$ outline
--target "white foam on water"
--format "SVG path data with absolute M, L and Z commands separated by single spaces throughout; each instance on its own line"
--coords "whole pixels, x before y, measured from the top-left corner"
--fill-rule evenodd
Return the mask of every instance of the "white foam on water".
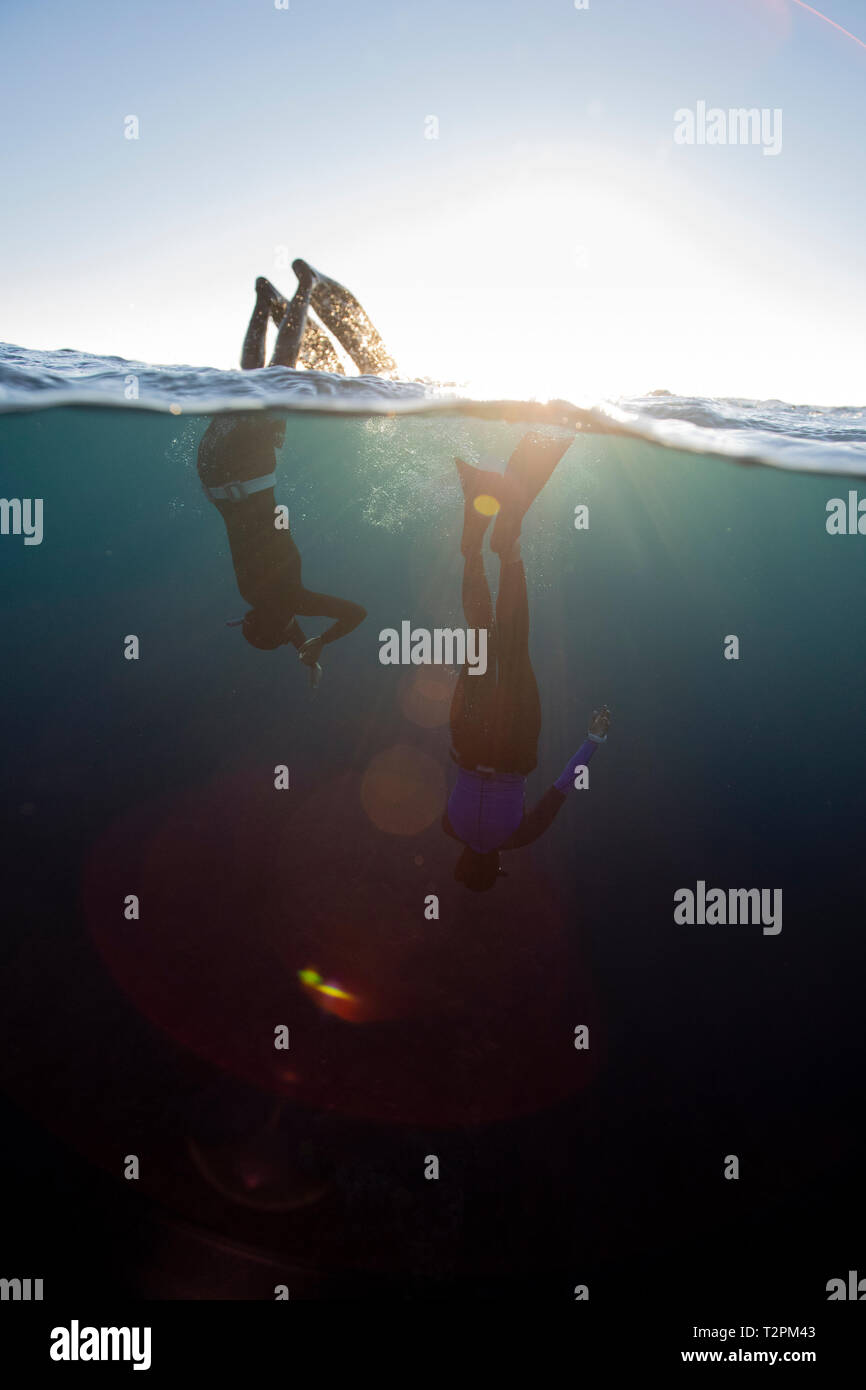
M 187 417 L 242 410 L 272 410 L 346 416 L 450 415 L 574 428 L 583 433 L 626 436 L 669 449 L 812 473 L 866 475 L 866 409 L 859 407 L 826 408 L 782 402 L 680 397 L 662 391 L 644 397 L 591 404 L 559 400 L 480 398 L 464 387 L 427 381 L 394 381 L 372 376 L 346 376 L 276 367 L 250 372 L 183 365 L 158 366 L 115 357 L 100 357 L 70 349 L 38 351 L 0 343 L 0 414 L 68 406 L 147 410 Z

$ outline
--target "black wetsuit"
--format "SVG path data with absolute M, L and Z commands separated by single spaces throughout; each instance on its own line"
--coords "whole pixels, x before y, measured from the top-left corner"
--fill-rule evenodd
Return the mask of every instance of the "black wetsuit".
M 305 589 L 301 575 L 301 556 L 289 530 L 275 527 L 275 492 L 272 486 L 239 500 L 213 499 L 224 520 L 240 595 L 249 603 L 263 625 L 279 630 L 286 627 L 296 615 L 333 617 L 336 621 L 322 636 L 324 644 L 332 642 L 352 631 L 366 616 L 366 611 L 354 602 Z M 210 422 L 199 446 L 197 466 L 204 487 L 218 488 L 271 475 L 276 469 L 276 444 L 284 428 L 282 422 L 251 413 L 217 416 Z M 288 640 L 298 647 L 305 638 L 296 624 Z

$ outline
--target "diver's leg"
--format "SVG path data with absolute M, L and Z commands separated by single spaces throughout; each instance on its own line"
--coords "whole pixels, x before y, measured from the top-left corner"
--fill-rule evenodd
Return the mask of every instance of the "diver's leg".
M 499 629 L 501 649 L 500 658 L 503 663 L 520 663 L 529 659 L 529 617 L 528 594 L 525 570 L 518 542 L 507 555 L 500 558 L 500 581 L 496 607 L 496 621 Z
M 271 318 L 275 326 L 279 327 L 288 309 L 290 301 L 270 282 L 261 277 L 263 281 L 269 288 L 271 297 L 270 308 Z
M 481 548 L 468 552 L 465 557 L 462 587 L 462 601 L 467 627 L 491 629 L 494 625 L 494 613 L 492 599 L 485 571 Z
M 464 666 L 460 673 L 451 703 L 449 720 L 453 750 L 458 762 L 466 767 L 492 766 L 491 736 L 496 706 L 497 675 L 497 634 L 491 595 L 485 572 L 480 546 L 465 555 L 462 596 L 465 619 L 469 627 L 486 629 L 488 634 L 487 667 L 483 675 L 470 674 L 468 666 Z
M 305 369 L 345 375 L 345 369 L 331 340 L 312 317 L 308 315 L 306 321 L 296 364 Z M 289 308 L 289 302 L 275 287 L 271 286 L 272 296 L 270 313 L 273 323 L 279 328 Z
M 259 277 L 256 282 L 256 301 L 243 343 L 240 364 L 242 369 L 247 370 L 263 368 L 265 364 L 266 336 L 271 310 L 273 286 L 263 277 Z
M 495 739 L 496 745 L 495 765 L 501 770 L 528 775 L 537 764 L 537 748 L 541 725 L 541 712 L 539 691 L 529 652 L 529 610 L 526 577 L 518 542 L 508 554 L 501 557 L 500 582 L 496 610 L 496 624 L 498 632 L 498 679 L 496 695 Z
M 271 366 L 295 367 L 303 340 L 315 277 L 314 273 L 310 272 L 299 276 L 299 283 L 295 294 L 288 306 L 279 327 L 276 344 L 270 362 Z

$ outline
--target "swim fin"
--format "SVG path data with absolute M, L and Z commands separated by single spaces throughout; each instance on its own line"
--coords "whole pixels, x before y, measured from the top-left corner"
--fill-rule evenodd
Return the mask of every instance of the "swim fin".
M 519 537 L 523 518 L 537 496 L 549 480 L 559 462 L 573 442 L 573 436 L 565 438 L 534 433 L 529 433 L 522 438 L 508 461 L 505 473 L 506 482 L 511 485 L 498 515 L 491 539 L 491 550 L 500 555 L 509 551 Z
M 461 549 L 462 554 L 466 556 L 481 549 L 487 528 L 502 503 L 504 482 L 503 475 L 490 470 L 484 470 L 469 464 L 461 459 L 455 459 L 464 499 L 464 522 Z
M 322 371 L 345 375 L 345 369 L 331 341 L 315 321 L 308 316 L 306 320 L 304 332 L 299 352 L 297 365 L 305 369 Z M 270 316 L 275 325 L 279 327 L 289 307 L 289 301 L 263 276 L 256 283 L 257 291 L 269 298 Z
M 317 271 L 306 262 L 298 258 L 291 266 L 300 280 L 311 274 L 314 278 L 311 299 L 312 306 L 326 328 L 334 335 L 350 356 L 362 374 L 386 376 L 396 375 L 397 369 L 380 336 L 358 300 L 343 286 Z
M 308 369 L 345 375 L 345 369 L 334 346 L 323 330 L 308 316 L 306 322 L 298 359 L 298 366 Z

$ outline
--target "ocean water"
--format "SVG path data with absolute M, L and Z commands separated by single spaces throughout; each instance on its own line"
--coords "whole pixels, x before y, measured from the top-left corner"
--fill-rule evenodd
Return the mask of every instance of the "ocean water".
M 866 498 L 866 411 L 656 396 L 599 407 L 473 400 L 452 389 L 288 372 L 220 373 L 5 348 L 0 363 L 2 497 L 43 499 L 42 543 L 0 535 L 4 744 L 3 1007 L 0 1084 L 20 1136 L 15 1182 L 79 1182 L 101 1206 L 106 1249 L 122 1202 L 121 1156 L 144 1154 L 136 1238 L 125 1247 L 128 1287 L 161 1297 L 261 1297 L 282 1268 L 301 1297 L 551 1294 L 588 1282 L 609 1295 L 664 1274 L 722 1289 L 733 1266 L 752 1291 L 799 1292 L 855 1265 L 851 1212 L 863 1167 L 857 1101 L 862 1076 L 864 689 L 866 637 L 862 605 L 866 535 L 828 532 L 828 503 Z M 538 768 L 528 781 L 530 804 L 560 772 L 602 701 L 612 708 L 611 736 L 592 761 L 589 790 L 572 794 L 544 838 L 502 858 L 507 873 L 487 895 L 468 894 L 453 877 L 458 848 L 439 828 L 452 778 L 447 720 L 454 671 L 381 664 L 379 632 L 390 627 L 461 627 L 461 500 L 454 457 L 500 469 L 527 428 L 574 428 L 576 438 L 523 526 L 533 661 L 543 704 Z M 256 652 L 227 621 L 243 615 L 223 524 L 196 477 L 196 449 L 211 412 L 244 407 L 285 416 L 276 498 L 288 506 L 307 586 L 357 600 L 369 615 L 353 635 L 325 650 L 322 685 L 312 693 L 292 650 Z M 675 923 L 674 892 L 697 885 L 783 890 L 782 929 Z M 45 1257 L 66 1265 L 51 1236 L 56 1214 L 40 1183 Z M 724 1183 L 723 1157 L 734 1153 L 747 1181 Z M 440 1159 L 440 1182 L 423 1181 L 427 1155 Z M 124 919 L 126 895 L 140 898 L 140 920 Z M 289 1027 L 289 1051 L 273 1048 L 276 1026 Z M 127 635 L 139 637 L 139 660 L 123 658 Z M 577 1026 L 589 1027 L 589 1050 L 574 1049 Z M 274 789 L 276 766 L 289 768 L 289 789 Z M 744 1275 L 743 1247 L 759 1252 Z

